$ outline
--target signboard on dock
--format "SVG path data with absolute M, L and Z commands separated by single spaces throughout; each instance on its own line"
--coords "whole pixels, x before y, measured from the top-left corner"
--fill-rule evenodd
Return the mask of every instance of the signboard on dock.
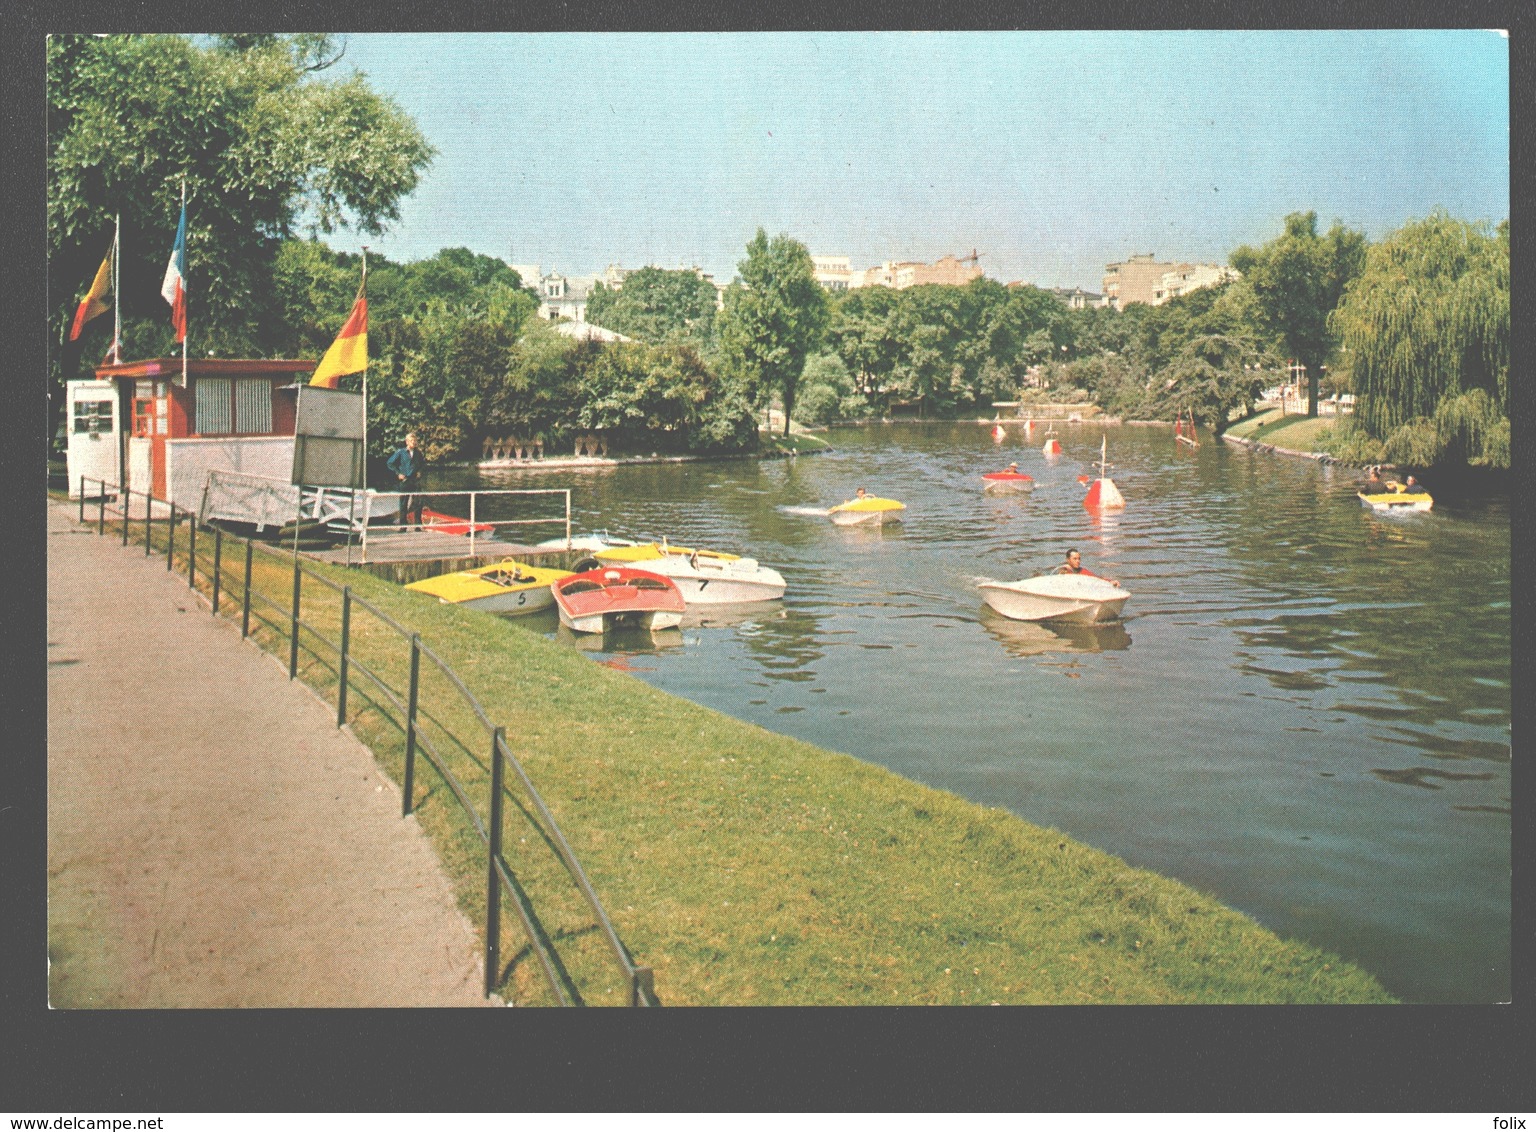
M 360 393 L 304 385 L 299 387 L 296 414 L 296 431 L 291 483 L 364 489 L 364 396 Z

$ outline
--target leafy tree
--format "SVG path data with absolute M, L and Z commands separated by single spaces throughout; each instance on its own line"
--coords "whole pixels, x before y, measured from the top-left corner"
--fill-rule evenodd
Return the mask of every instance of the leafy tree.
M 631 273 L 625 278 L 621 289 L 611 290 L 598 283 L 588 300 L 587 321 L 655 345 L 670 340 L 691 339 L 701 343 L 709 338 L 716 312 L 716 293 L 714 285 L 694 271 L 645 267 Z
M 898 292 L 874 285 L 844 293 L 834 306 L 829 327 L 829 341 L 852 376 L 859 391 L 870 403 L 883 400 L 901 349 L 896 330 Z
M 1509 466 L 1509 410 L 1510 262 L 1508 221 L 1492 232 L 1486 225 L 1465 223 L 1437 210 L 1423 220 L 1410 223 L 1367 251 L 1363 270 L 1350 284 L 1330 323 L 1345 347 L 1350 379 L 1357 398 L 1354 421 L 1368 436 L 1383 442 L 1386 458 L 1417 465 L 1448 461 Z
M 867 402 L 859 392 L 841 357 L 835 352 L 815 354 L 807 361 L 798 392 L 799 419 L 809 424 L 825 424 L 834 420 L 847 419 L 861 415 L 867 408 Z
M 47 42 L 49 306 L 57 326 L 67 327 L 82 286 L 103 257 L 116 213 L 122 216 L 121 302 L 127 351 L 141 356 L 170 350 L 169 319 L 158 291 L 178 219 L 183 179 L 187 197 L 191 346 L 224 354 L 266 354 L 288 339 L 273 273 L 282 242 L 302 225 L 325 233 L 347 225 L 375 234 L 397 219 L 400 201 L 412 191 L 433 153 L 417 127 L 393 102 L 371 90 L 363 76 L 321 77 L 339 55 L 328 36 L 231 35 L 204 47 L 175 35 L 59 35 Z M 92 354 L 104 347 L 111 330 L 92 327 Z M 70 376 L 79 356 L 63 361 Z
M 770 241 L 761 227 L 747 246 L 747 258 L 738 264 L 741 279 L 726 292 L 725 307 L 719 319 L 722 348 L 745 379 L 745 390 L 761 395 L 777 389 L 783 400 L 786 436 L 789 430 L 798 384 L 808 355 L 821 343 L 830 317 L 827 294 L 815 279 L 812 260 L 806 246 L 783 233 Z
M 1328 316 L 1338 302 L 1346 284 L 1359 272 L 1365 253 L 1365 237 L 1336 223 L 1326 236 L 1319 236 L 1315 211 L 1286 216 L 1284 234 L 1257 249 L 1241 246 L 1230 255 L 1231 265 L 1243 274 L 1245 284 L 1252 289 L 1258 311 L 1267 329 L 1278 337 L 1288 354 L 1306 367 L 1309 387 L 1308 416 L 1316 416 L 1320 373 L 1336 342 L 1328 328 Z

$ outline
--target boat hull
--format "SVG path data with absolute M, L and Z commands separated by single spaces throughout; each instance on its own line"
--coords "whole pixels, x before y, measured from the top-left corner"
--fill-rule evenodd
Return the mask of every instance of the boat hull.
M 1033 478 L 1025 474 L 991 473 L 983 475 L 984 491 L 990 494 L 1004 494 L 1026 492 L 1032 492 L 1036 486 Z
M 830 509 L 828 515 L 833 523 L 840 526 L 877 525 L 899 521 L 906 506 L 898 501 L 874 497 L 846 502 Z
M 501 614 L 519 615 L 547 609 L 553 602 L 552 584 L 571 575 L 570 571 L 541 567 L 526 566 L 509 560 L 501 563 L 437 576 L 408 584 L 407 589 L 437 597 L 441 602 L 467 608 Z
M 1363 506 L 1378 512 L 1413 511 L 1426 512 L 1432 510 L 1433 498 L 1425 493 L 1375 493 L 1369 494 L 1361 492 L 1357 494 Z
M 622 627 L 635 627 L 654 631 L 679 626 L 685 607 L 683 596 L 674 582 L 654 572 L 617 567 L 603 567 L 570 576 L 553 584 L 551 590 L 561 624 L 577 633 L 600 633 Z
M 1000 614 L 1013 620 L 1078 624 L 1090 624 L 1116 620 L 1130 593 L 1102 579 L 1077 575 L 1045 575 L 1014 582 L 986 582 L 979 586 L 985 603 Z
M 760 565 L 755 559 L 712 551 L 652 544 L 597 553 L 596 557 L 604 564 L 637 563 L 643 569 L 669 578 L 678 586 L 687 605 L 712 604 L 739 604 L 776 600 L 784 596 L 786 585 L 784 578 L 774 569 Z

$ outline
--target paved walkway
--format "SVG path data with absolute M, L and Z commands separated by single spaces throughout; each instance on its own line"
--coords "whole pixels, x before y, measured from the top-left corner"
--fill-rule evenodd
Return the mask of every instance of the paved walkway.
M 48 515 L 48 857 L 50 1000 L 55 1007 L 483 1006 L 480 946 L 416 820 L 401 817 L 399 790 L 378 770 L 370 752 L 334 725 L 334 714 L 188 590 L 185 575 L 167 573 L 163 559 L 76 526 L 71 508 L 50 500 Z

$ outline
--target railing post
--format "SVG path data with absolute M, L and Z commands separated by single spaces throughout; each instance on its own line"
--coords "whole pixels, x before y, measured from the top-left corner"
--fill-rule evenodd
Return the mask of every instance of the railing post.
M 500 888 L 497 865 L 501 854 L 502 828 L 503 761 L 502 752 L 504 730 L 498 726 L 493 733 L 491 749 L 491 792 L 486 904 L 487 910 L 485 968 L 485 996 L 489 997 L 496 987 L 499 970 Z
M 348 673 L 351 597 L 350 587 L 344 587 L 342 593 L 337 720 L 338 729 L 345 724 L 348 687 Z
M 174 502 L 169 502 L 168 529 L 168 541 L 166 563 L 167 572 L 172 569 L 176 527 L 177 509 Z
M 411 636 L 410 666 L 406 731 L 406 744 L 403 783 L 402 815 L 406 816 L 411 813 L 413 804 L 414 763 L 416 743 L 416 723 L 419 693 L 420 641 L 419 633 Z
M 222 529 L 215 526 L 214 531 L 215 543 L 213 561 L 211 585 L 211 613 L 217 617 L 219 606 L 221 573 Z
M 86 477 L 80 476 L 80 486 L 78 502 L 78 522 L 83 526 L 84 518 L 84 507 L 86 492 Z
M 571 494 L 570 489 L 564 489 L 565 493 L 565 517 L 566 539 L 566 548 L 569 552 L 571 541 Z
M 654 1001 L 654 973 L 650 967 L 640 966 L 633 968 L 631 983 L 631 1006 L 644 1006 Z
M 145 528 L 145 557 L 152 555 L 152 515 L 154 499 L 151 492 L 145 492 L 146 505 Z
M 188 583 L 189 589 L 195 589 L 196 557 L 196 549 L 195 545 L 197 521 L 195 513 L 189 512 L 189 554 Z
M 131 499 L 131 491 L 124 487 L 120 496 L 123 505 L 121 540 L 121 546 L 127 547 L 129 539 L 129 515 Z
M 301 586 L 301 563 L 295 551 L 293 575 L 291 625 L 289 669 L 290 680 L 296 677 L 298 664 Z
M 251 607 L 251 592 L 253 549 L 253 540 L 247 539 L 245 543 L 244 575 L 242 605 L 242 622 L 241 631 L 242 639 L 248 638 Z
M 475 554 L 476 526 L 476 500 L 477 492 L 471 490 L 469 502 L 469 524 L 470 554 L 472 558 Z
M 99 481 L 98 508 L 98 536 L 104 534 L 105 520 L 105 481 Z

